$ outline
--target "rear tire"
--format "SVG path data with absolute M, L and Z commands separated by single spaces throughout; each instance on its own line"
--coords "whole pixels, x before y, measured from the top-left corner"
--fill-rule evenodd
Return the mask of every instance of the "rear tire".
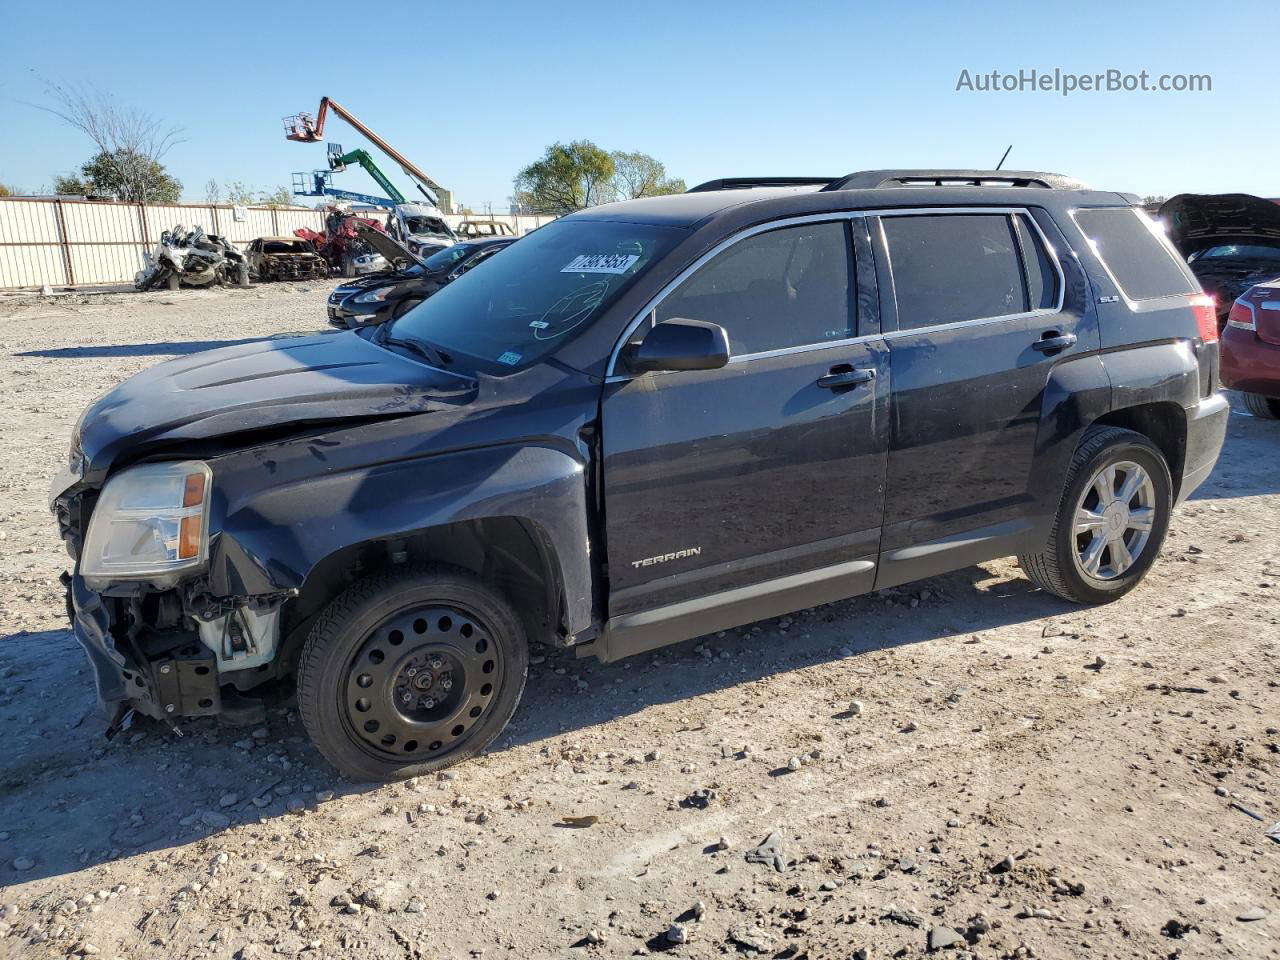
M 1130 430 L 1114 427 L 1092 427 L 1085 433 L 1068 469 L 1064 492 L 1048 542 L 1042 551 L 1017 557 L 1027 577 L 1040 588 L 1072 602 L 1088 604 L 1111 602 L 1129 592 L 1143 579 L 1157 557 L 1168 527 L 1172 506 L 1172 483 L 1168 466 L 1162 453 L 1149 438 Z
M 1261 419 L 1280 420 L 1280 399 L 1274 399 L 1258 394 L 1245 392 L 1243 396 L 1245 408 L 1254 416 Z
M 300 658 L 297 683 L 299 711 L 309 736 L 327 760 L 352 780 L 366 782 L 415 776 L 446 767 L 475 755 L 491 743 L 506 726 L 524 692 L 528 663 L 527 643 L 520 621 L 508 602 L 474 576 L 455 569 L 437 566 L 396 569 L 361 579 L 332 601 L 313 626 Z

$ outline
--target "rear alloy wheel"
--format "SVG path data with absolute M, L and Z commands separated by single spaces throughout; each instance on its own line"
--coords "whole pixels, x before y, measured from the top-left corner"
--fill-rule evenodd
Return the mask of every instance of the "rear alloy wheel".
M 1249 413 L 1260 419 L 1280 419 L 1280 399 L 1270 398 L 1260 394 L 1250 393 L 1243 393 L 1244 404 Z
M 377 575 L 356 583 L 327 607 L 309 636 L 299 667 L 298 694 L 300 713 L 310 736 L 327 759 L 347 776 L 363 782 L 418 775 L 447 766 L 477 754 L 504 729 L 520 699 L 527 672 L 527 646 L 518 618 L 506 601 L 473 576 L 444 568 L 417 568 Z
M 1167 530 L 1172 506 L 1172 486 L 1168 466 L 1159 448 L 1141 433 L 1115 427 L 1094 427 L 1086 432 L 1070 466 L 1064 493 L 1048 544 L 1041 552 L 1017 557 L 1026 575 L 1038 586 L 1065 599 L 1081 603 L 1102 603 L 1118 598 L 1137 585 L 1155 561 Z

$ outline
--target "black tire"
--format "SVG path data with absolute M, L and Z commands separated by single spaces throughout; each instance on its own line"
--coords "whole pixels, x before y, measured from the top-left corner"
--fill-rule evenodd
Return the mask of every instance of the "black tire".
M 1280 420 L 1280 399 L 1274 399 L 1258 394 L 1245 392 L 1243 396 L 1245 408 L 1254 416 L 1261 419 Z
M 392 313 L 392 319 L 398 319 L 415 307 L 424 301 L 419 298 L 407 298 L 397 304 Z
M 356 275 L 354 261 L 353 257 L 348 254 L 343 254 L 340 265 L 340 276 L 344 278 L 351 278 Z
M 352 780 L 367 782 L 409 777 L 437 770 L 474 756 L 494 740 L 507 725 L 521 697 L 527 677 L 528 648 L 521 622 L 508 602 L 474 576 L 452 568 L 419 566 L 387 571 L 356 582 L 325 608 L 310 632 L 300 658 L 297 683 L 299 711 L 310 738 L 329 762 Z M 401 698 L 415 698 L 411 706 L 401 705 Z
M 1041 552 L 1018 556 L 1018 562 L 1029 579 L 1042 589 L 1070 601 L 1085 604 L 1101 604 L 1117 599 L 1136 587 L 1156 560 L 1168 528 L 1172 506 L 1172 484 L 1168 465 L 1160 449 L 1146 436 L 1130 430 L 1114 427 L 1092 427 L 1085 433 L 1069 467 L 1063 494 L 1048 542 Z M 1151 483 L 1150 494 L 1151 526 L 1137 556 L 1123 572 L 1094 576 L 1085 570 L 1080 554 L 1091 534 L 1077 534 L 1075 524 L 1078 507 L 1089 499 L 1094 480 L 1106 467 L 1123 463 L 1135 464 L 1145 472 Z M 1128 515 L 1129 504 L 1125 504 L 1124 515 Z M 1108 556 L 1109 546 L 1100 556 Z M 1116 560 L 1108 562 L 1114 568 Z

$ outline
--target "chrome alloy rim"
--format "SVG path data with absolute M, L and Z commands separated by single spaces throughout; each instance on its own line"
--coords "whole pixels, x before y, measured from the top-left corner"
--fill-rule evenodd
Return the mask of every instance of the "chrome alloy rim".
M 1077 565 L 1087 576 L 1100 580 L 1112 580 L 1121 576 L 1135 564 L 1147 547 L 1155 521 L 1155 488 L 1151 478 L 1142 466 L 1130 461 L 1123 461 L 1108 465 L 1099 470 L 1085 489 L 1077 505 L 1073 526 Z

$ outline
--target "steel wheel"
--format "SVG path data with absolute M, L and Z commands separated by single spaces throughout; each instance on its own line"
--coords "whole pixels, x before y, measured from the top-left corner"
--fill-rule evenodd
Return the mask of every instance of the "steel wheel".
M 1141 466 L 1131 461 L 1122 461 L 1106 466 L 1096 473 L 1086 488 L 1077 506 L 1073 528 L 1075 536 L 1077 562 L 1086 574 L 1099 580 L 1110 580 L 1120 576 L 1132 567 L 1146 547 L 1155 521 L 1155 490 L 1151 478 Z
M 503 663 L 500 651 L 479 619 L 456 607 L 435 605 L 412 608 L 387 619 L 368 636 L 348 667 L 346 682 L 346 720 L 357 737 L 373 752 L 412 763 L 444 748 L 458 746 L 483 716 L 502 680 Z
M 520 699 L 527 674 L 528 650 L 521 622 L 508 600 L 473 574 L 447 567 L 402 565 L 359 579 L 325 606 L 306 641 L 298 665 L 298 709 L 312 741 L 332 764 L 354 780 L 371 781 L 418 775 L 464 760 L 487 747 L 508 723 Z

